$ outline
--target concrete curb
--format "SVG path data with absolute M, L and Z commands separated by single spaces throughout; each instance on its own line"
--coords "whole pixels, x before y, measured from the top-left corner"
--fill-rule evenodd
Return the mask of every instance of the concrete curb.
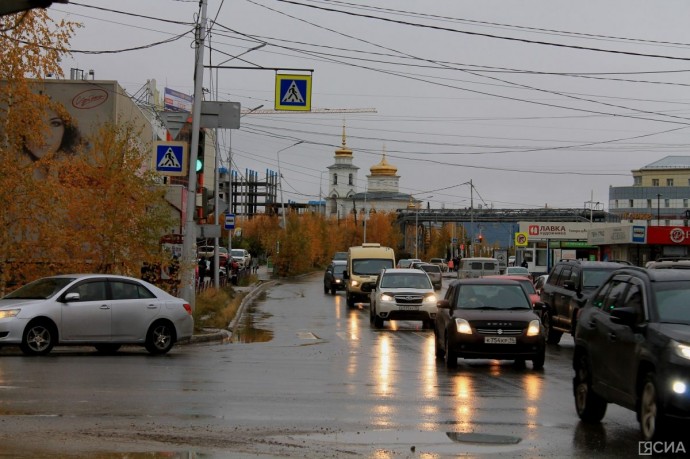
M 196 334 L 191 337 L 189 341 L 181 342 L 179 344 L 187 343 L 192 344 L 220 341 L 222 343 L 230 341 L 236 329 L 238 323 L 246 306 L 250 304 L 267 288 L 278 283 L 278 280 L 261 280 L 257 283 L 252 285 L 249 291 L 242 300 L 235 316 L 225 329 L 210 329 L 204 330 L 204 333 Z

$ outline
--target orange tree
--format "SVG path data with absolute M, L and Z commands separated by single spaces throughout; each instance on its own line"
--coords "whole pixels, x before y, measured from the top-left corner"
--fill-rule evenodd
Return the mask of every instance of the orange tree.
M 3 165 L 0 176 L 0 228 L 0 294 L 4 293 L 8 281 L 21 283 L 40 274 L 46 268 L 40 264 L 50 259 L 46 252 L 53 246 L 50 241 L 43 238 L 39 229 L 40 221 L 51 221 L 58 210 L 54 204 L 61 190 L 52 188 L 49 181 L 35 179 L 52 159 L 48 157 L 36 162 L 28 161 L 23 149 L 26 144 L 41 144 L 48 127 L 41 112 L 50 104 L 47 97 L 32 90 L 32 79 L 42 79 L 49 75 L 62 76 L 62 71 L 59 65 L 61 57 L 69 52 L 65 49 L 79 24 L 67 21 L 53 22 L 43 9 L 35 9 L 28 12 L 0 17 L 0 160 Z
M 362 244 L 363 238 L 363 224 L 359 220 L 356 225 L 352 215 L 340 219 L 315 213 L 296 214 L 291 212 L 286 218 L 287 227 L 284 231 L 279 225 L 280 219 L 276 216 L 257 215 L 243 225 L 243 239 L 258 252 L 271 258 L 276 274 L 283 276 L 301 274 L 326 265 L 336 251 L 346 251 L 350 246 Z M 389 247 L 396 247 L 400 244 L 401 236 L 395 224 L 395 213 L 372 213 L 367 222 L 367 242 L 378 242 Z

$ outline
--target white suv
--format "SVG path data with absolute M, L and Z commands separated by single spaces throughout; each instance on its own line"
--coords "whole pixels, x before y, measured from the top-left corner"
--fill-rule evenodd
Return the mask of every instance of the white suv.
M 382 270 L 378 276 L 375 284 L 367 284 L 363 285 L 362 291 L 370 290 L 370 322 L 377 328 L 382 328 L 385 320 L 422 320 L 424 328 L 433 328 L 437 311 L 437 298 L 431 281 L 426 272 L 418 269 L 391 268 Z
M 238 263 L 240 269 L 245 268 L 250 266 L 251 256 L 247 250 L 243 249 L 231 249 L 231 253 L 232 259 Z

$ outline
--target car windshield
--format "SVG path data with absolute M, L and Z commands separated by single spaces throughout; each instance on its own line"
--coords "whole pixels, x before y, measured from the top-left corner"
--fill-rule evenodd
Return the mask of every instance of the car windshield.
M 687 299 L 690 294 L 690 281 L 677 281 L 675 282 L 661 282 L 653 284 L 653 292 L 660 322 L 690 324 L 690 303 Z
M 433 289 L 428 276 L 422 273 L 417 274 L 415 273 L 386 273 L 381 280 L 381 288 L 402 288 L 425 289 Z
M 341 278 L 342 278 L 343 274 L 346 269 L 346 263 L 344 262 L 342 263 L 333 263 L 331 267 L 333 272 L 334 276 Z
M 53 296 L 69 284 L 75 280 L 75 278 L 59 277 L 61 278 L 53 277 L 51 278 L 45 278 L 37 280 L 26 285 L 3 297 L 3 299 L 47 299 Z
M 519 284 L 510 285 L 472 284 L 460 286 L 455 307 L 462 309 L 531 309 L 531 306 L 522 288 Z
M 383 269 L 389 268 L 393 268 L 393 260 L 389 259 L 357 259 L 353 260 L 352 273 L 358 275 L 374 275 L 378 274 Z
M 610 274 L 612 270 L 592 269 L 584 269 L 583 272 L 583 289 L 594 289 L 600 286 L 607 278 Z
M 239 249 L 233 249 L 231 252 L 232 256 L 235 257 L 243 257 L 244 255 L 244 251 Z

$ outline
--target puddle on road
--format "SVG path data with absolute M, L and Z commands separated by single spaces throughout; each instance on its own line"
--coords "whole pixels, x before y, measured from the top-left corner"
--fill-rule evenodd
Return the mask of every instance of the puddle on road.
M 271 317 L 271 315 L 266 313 L 257 314 L 256 305 L 251 305 L 243 314 L 231 337 L 230 341 L 234 343 L 246 343 L 267 342 L 273 339 L 273 332 L 269 330 L 263 329 L 256 326 L 257 317 L 263 320 Z
M 280 439 L 295 442 L 303 445 L 310 442 L 316 442 L 322 445 L 347 445 L 350 450 L 357 453 L 375 450 L 384 450 L 399 453 L 408 453 L 415 450 L 419 454 L 455 455 L 460 454 L 504 454 L 513 455 L 517 452 L 524 450 L 530 446 L 522 443 L 521 437 L 467 432 L 402 431 L 382 430 L 372 431 L 344 432 L 298 435 Z

